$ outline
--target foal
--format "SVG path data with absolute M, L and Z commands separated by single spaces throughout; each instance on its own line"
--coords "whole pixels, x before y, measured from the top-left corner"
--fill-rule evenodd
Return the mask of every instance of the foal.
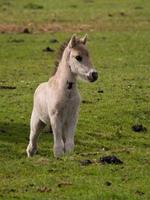
M 86 47 L 87 35 L 80 39 L 73 35 L 69 42 L 63 46 L 60 59 L 55 73 L 48 81 L 39 85 L 35 92 L 34 97 L 34 102 L 32 114 L 30 124 L 30 138 L 28 146 L 26 150 L 28 157 L 32 156 L 36 153 L 37 149 L 37 141 L 40 130 L 46 125 L 51 126 L 53 133 L 54 141 L 54 145 L 53 149 L 55 157 L 59 157 L 65 152 L 69 152 L 73 150 L 74 146 L 74 132 L 77 120 L 78 111 L 80 103 L 80 96 L 76 86 L 76 81 L 77 77 L 92 82 L 96 81 L 98 77 L 98 74 L 92 65 L 87 48 Z

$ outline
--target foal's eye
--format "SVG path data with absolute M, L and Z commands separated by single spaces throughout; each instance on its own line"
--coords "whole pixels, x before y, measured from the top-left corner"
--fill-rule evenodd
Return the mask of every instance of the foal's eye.
M 82 61 L 82 57 L 79 55 L 75 57 L 77 61 L 81 62 Z

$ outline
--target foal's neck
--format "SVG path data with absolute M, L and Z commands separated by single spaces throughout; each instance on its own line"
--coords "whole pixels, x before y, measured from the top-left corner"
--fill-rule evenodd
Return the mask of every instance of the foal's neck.
M 66 52 L 64 52 L 62 59 L 59 64 L 58 68 L 56 72 L 55 77 L 56 78 L 58 83 L 59 83 L 59 87 L 61 87 L 63 89 L 68 89 L 70 90 L 75 88 L 76 86 L 76 77 L 71 71 L 70 67 L 68 63 L 68 56 Z
M 63 88 L 70 89 L 74 88 L 76 84 L 76 79 L 75 75 L 71 72 L 70 67 L 67 63 L 61 62 L 60 63 L 56 73 L 56 79 L 58 80 L 59 86 Z

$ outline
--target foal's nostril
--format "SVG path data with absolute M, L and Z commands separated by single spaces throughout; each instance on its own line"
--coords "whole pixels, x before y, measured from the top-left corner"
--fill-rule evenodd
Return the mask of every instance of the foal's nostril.
M 94 81 L 98 79 L 98 73 L 96 72 L 92 72 L 92 77 L 94 80 Z

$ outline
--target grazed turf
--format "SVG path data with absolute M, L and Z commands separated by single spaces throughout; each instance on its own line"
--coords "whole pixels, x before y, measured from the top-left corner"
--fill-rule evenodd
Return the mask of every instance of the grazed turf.
M 0 0 L 0 32 L 22 32 L 24 26 L 29 28 L 30 31 L 35 32 L 53 32 L 58 31 L 67 32 L 96 31 L 102 30 L 107 31 L 119 31 L 144 30 L 150 30 L 150 5 L 148 0 L 133 0 L 118 1 L 111 0 L 107 1 L 103 0 L 75 0 L 64 1 L 56 0 L 44 0 L 46 1 L 38 0 L 17 0 L 13 1 L 9 0 Z
M 149 66 L 150 62 L 149 56 L 150 50 L 150 37 L 148 24 L 150 1 L 126 1 L 117 3 L 102 1 L 94 1 L 94 3 L 86 3 L 87 11 L 84 6 L 86 1 L 63 1 L 63 4 L 59 5 L 59 1 L 48 1 L 32 1 L 34 4 L 43 6 L 43 8 L 38 8 L 29 1 L 16 1 L 1 1 L 0 4 L 8 2 L 13 5 L 12 14 L 12 23 L 19 25 L 23 22 L 32 21 L 40 24 L 45 23 L 45 19 L 56 12 L 58 17 L 57 22 L 61 25 L 61 19 L 68 19 L 67 16 L 70 16 L 70 22 L 79 20 L 81 24 L 86 23 L 94 16 L 100 15 L 104 19 L 109 20 L 113 30 L 108 29 L 101 31 L 97 27 L 93 32 L 89 33 L 89 41 L 88 46 L 94 63 L 100 74 L 99 80 L 93 84 L 79 82 L 78 86 L 83 100 L 80 111 L 80 115 L 76 133 L 76 143 L 75 152 L 71 155 L 65 156 L 60 160 L 53 159 L 52 148 L 53 144 L 52 135 L 43 133 L 39 140 L 39 153 L 34 158 L 30 159 L 26 158 L 25 149 L 28 141 L 29 129 L 29 121 L 32 108 L 32 99 L 34 91 L 39 83 L 47 80 L 52 69 L 57 50 L 61 43 L 72 34 L 60 32 L 50 34 L 46 33 L 32 34 L 10 34 L 6 33 L 0 35 L 0 86 L 15 86 L 17 89 L 0 89 L 0 184 L 0 199 L 34 199 L 39 200 L 43 199 L 60 200 L 75 200 L 79 199 L 86 200 L 122 200 L 126 199 L 134 200 L 141 199 L 146 200 L 150 199 L 150 160 L 150 125 L 150 70 Z M 102 165 L 97 162 L 100 156 L 115 155 L 123 161 L 123 165 Z M 10 17 L 9 8 L 3 13 L 0 12 L 0 19 L 1 23 L 8 23 Z M 141 124 L 147 128 L 147 132 L 132 132 L 132 126 L 136 124 Z M 79 160 L 91 159 L 92 164 L 85 166 L 81 166 Z M 140 22 L 143 20 L 142 29 L 138 26 L 136 28 L 134 23 L 138 18 Z M 24 10 L 22 16 L 27 12 L 28 19 L 17 17 L 21 15 L 19 8 Z M 122 17 L 127 20 L 120 21 L 118 25 L 113 28 L 115 20 Z M 133 16 L 118 16 L 118 11 L 127 13 Z M 54 52 L 42 52 L 48 46 L 55 50 Z M 78 10 L 76 12 L 77 20 L 70 13 L 74 9 Z M 49 43 L 52 38 L 58 39 L 59 43 Z M 108 12 L 116 16 L 112 17 L 104 15 Z M 32 12 L 39 13 L 38 17 L 33 17 Z M 130 29 L 126 29 L 128 22 L 132 23 Z M 130 9 L 138 6 L 143 8 L 136 8 L 133 13 Z M 94 20 L 90 20 L 92 26 L 96 27 Z M 78 4 L 77 8 L 70 7 L 73 4 Z M 28 4 L 28 8 L 23 7 Z

